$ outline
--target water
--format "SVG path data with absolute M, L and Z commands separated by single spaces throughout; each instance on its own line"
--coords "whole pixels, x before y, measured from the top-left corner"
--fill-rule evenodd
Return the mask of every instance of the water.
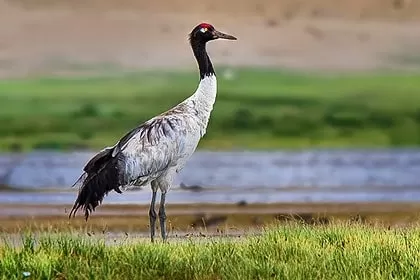
M 316 150 L 261 152 L 215 152 L 199 151 L 195 153 L 185 168 L 179 175 L 170 194 L 171 203 L 192 203 L 209 202 L 232 203 L 241 201 L 265 203 L 284 202 L 301 202 L 310 201 L 314 202 L 339 201 L 420 201 L 420 149 L 387 149 L 385 150 Z M 0 192 L 0 203 L 44 203 L 65 204 L 74 202 L 75 192 L 70 187 L 78 177 L 85 163 L 94 154 L 87 152 L 48 152 L 40 151 L 27 154 L 6 154 L 0 155 L 0 182 L 16 189 L 30 189 L 36 191 L 42 189 L 61 189 L 53 192 Z M 106 203 L 147 203 L 150 199 L 150 190 L 147 188 L 121 195 L 112 192 L 106 199 Z M 197 185 L 202 187 L 202 191 L 194 192 L 178 188 L 181 182 L 187 185 Z

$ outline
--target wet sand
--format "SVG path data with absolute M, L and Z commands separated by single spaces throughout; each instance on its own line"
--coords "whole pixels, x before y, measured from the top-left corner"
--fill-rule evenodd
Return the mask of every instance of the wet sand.
M 172 236 L 194 234 L 199 235 L 204 233 L 218 235 L 228 234 L 239 235 L 245 231 L 259 231 L 265 226 L 292 220 L 298 220 L 307 224 L 327 224 L 335 220 L 359 222 L 370 224 L 381 224 L 387 226 L 404 226 L 416 224 L 419 220 L 420 203 L 298 203 L 266 204 L 207 204 L 167 205 L 168 230 Z M 0 205 L 0 231 L 4 233 L 17 233 L 27 229 L 34 231 L 79 231 L 91 233 L 103 233 L 108 232 L 134 234 L 143 234 L 148 232 L 148 205 L 102 205 L 92 214 L 90 219 L 86 223 L 81 212 L 73 219 L 69 220 L 68 215 L 71 205 L 12 205 Z

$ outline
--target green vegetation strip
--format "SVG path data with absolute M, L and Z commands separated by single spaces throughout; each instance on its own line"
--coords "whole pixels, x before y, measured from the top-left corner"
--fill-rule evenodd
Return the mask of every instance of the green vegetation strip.
M 0 274 L 3 279 L 23 279 L 25 275 L 31 274 L 28 279 L 188 279 L 373 279 L 420 279 L 420 232 L 419 228 L 403 229 L 386 229 L 381 227 L 343 224 L 337 224 L 325 226 L 307 226 L 293 223 L 265 231 L 262 235 L 237 238 L 221 238 L 173 239 L 166 244 L 160 242 L 153 244 L 146 239 L 114 242 L 105 238 L 50 233 L 36 238 L 29 235 L 23 238 L 21 246 L 1 245 L 0 250 Z
M 218 96 L 206 136 L 200 144 L 200 148 L 217 149 L 248 148 L 355 147 L 385 147 L 420 146 L 420 74 L 399 73 L 324 75 L 296 73 L 276 70 L 248 69 L 227 69 L 218 67 Z M 196 72 L 142 72 L 105 77 L 20 79 L 0 81 L 0 150 L 45 148 L 62 149 L 85 147 L 98 149 L 115 143 L 124 133 L 141 123 L 177 104 L 194 92 L 199 81 Z

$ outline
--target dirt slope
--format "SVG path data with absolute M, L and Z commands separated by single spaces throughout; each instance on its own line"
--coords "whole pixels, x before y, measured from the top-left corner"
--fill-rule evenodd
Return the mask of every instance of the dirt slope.
M 166 68 L 190 68 L 195 66 L 187 40 L 187 35 L 195 24 L 202 21 L 209 21 L 222 30 L 236 35 L 240 41 L 212 43 L 209 50 L 215 63 L 231 65 L 260 65 L 312 70 L 365 70 L 391 68 L 420 69 L 420 1 L 411 0 L 283 0 L 241 0 L 221 1 L 163 0 L 159 1 L 131 0 L 64 0 L 60 1 L 44 0 L 22 0 L 8 1 L 0 0 L 0 77 L 21 76 L 47 74 L 86 73 L 122 69 Z

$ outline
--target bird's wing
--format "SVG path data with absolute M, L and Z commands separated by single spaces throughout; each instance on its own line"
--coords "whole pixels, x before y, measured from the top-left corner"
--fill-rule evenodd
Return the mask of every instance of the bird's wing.
M 129 132 L 118 142 L 113 151 L 112 156 L 114 157 L 118 156 L 121 165 L 122 175 L 120 180 L 122 185 L 127 184 L 131 184 L 134 180 L 146 181 L 153 177 L 159 176 L 160 173 L 164 171 L 170 166 L 176 164 L 176 160 L 183 153 L 188 129 L 186 118 L 182 115 L 165 114 L 155 117 Z
M 84 172 L 74 184 L 74 187 L 79 186 L 79 188 L 89 180 L 89 177 L 95 176 L 106 167 L 112 158 L 118 159 L 119 179 L 120 185 L 124 185 L 129 184 L 140 177 L 146 177 L 164 170 L 174 161 L 177 153 L 181 153 L 186 140 L 185 136 L 188 129 L 188 124 L 184 109 L 178 105 L 178 106 L 141 124 L 124 135 L 114 146 L 105 148 L 90 159 L 83 169 Z
M 154 146 L 158 145 L 162 141 L 173 140 L 180 136 L 185 135 L 186 131 L 185 118 L 181 115 L 169 115 L 160 115 L 149 120 L 139 126 L 135 128 L 130 131 L 119 140 L 113 151 L 112 155 L 114 156 L 125 149 L 132 144 L 146 146 Z
M 138 127 L 132 130 L 120 139 L 117 144 L 112 147 L 104 149 L 94 156 L 86 165 L 83 173 L 73 186 L 79 185 L 79 194 L 71 211 L 70 216 L 75 214 L 80 207 L 84 207 L 86 220 L 90 212 L 94 210 L 101 202 L 105 195 L 112 190 L 121 193 L 120 186 L 134 185 L 143 185 L 163 175 L 168 168 L 177 164 L 179 158 L 183 156 L 185 145 L 188 141 L 187 132 L 189 128 L 186 115 L 178 114 L 162 114 L 144 123 Z

